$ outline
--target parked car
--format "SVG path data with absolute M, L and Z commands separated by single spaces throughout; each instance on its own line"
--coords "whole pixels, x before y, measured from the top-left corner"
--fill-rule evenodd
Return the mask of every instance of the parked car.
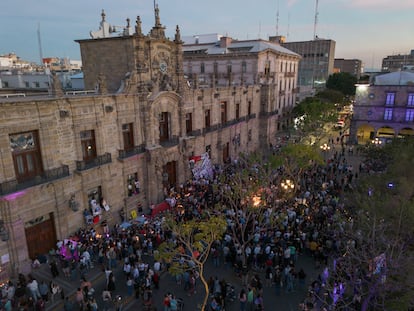
M 340 129 L 344 128 L 345 124 L 345 121 L 343 120 L 339 120 L 334 126 L 335 128 Z

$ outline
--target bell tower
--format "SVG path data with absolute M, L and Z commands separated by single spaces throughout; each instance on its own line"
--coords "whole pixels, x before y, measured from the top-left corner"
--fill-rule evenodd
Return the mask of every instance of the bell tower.
M 75 40 L 80 44 L 84 73 L 85 89 L 96 89 L 97 85 L 101 85 L 101 81 L 106 81 L 107 93 L 130 93 L 155 94 L 163 91 L 182 92 L 184 79 L 183 71 L 182 43 L 179 29 L 177 25 L 174 41 L 169 39 L 165 35 L 165 28 L 161 23 L 159 6 L 154 2 L 154 12 L 155 22 L 149 33 L 145 35 L 142 30 L 142 22 L 140 16 L 136 17 L 135 27 L 131 27 L 127 18 L 127 24 L 123 30 L 118 26 L 113 26 L 107 22 L 106 14 L 102 11 L 102 18 L 99 31 L 90 31 L 91 39 L 81 40 Z

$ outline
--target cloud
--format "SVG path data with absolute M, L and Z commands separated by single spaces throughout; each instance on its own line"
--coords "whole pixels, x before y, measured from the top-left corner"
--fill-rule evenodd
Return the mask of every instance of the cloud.
M 374 9 L 383 10 L 392 10 L 410 9 L 414 9 L 414 1 L 408 0 L 353 0 L 347 1 L 348 6 L 355 8 L 364 9 L 371 9 L 376 10 Z

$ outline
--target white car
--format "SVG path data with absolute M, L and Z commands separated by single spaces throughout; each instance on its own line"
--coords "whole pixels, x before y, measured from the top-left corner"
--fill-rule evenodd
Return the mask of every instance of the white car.
M 342 120 L 341 120 L 337 121 L 337 122 L 334 127 L 339 129 L 340 128 L 344 128 L 345 124 L 346 123 Z

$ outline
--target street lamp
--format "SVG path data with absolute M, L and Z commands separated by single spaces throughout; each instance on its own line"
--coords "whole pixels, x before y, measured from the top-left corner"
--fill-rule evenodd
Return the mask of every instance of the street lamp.
M 320 146 L 320 149 L 325 152 L 325 151 L 329 151 L 330 150 L 330 146 L 328 144 L 324 143 L 324 144 Z
M 295 187 L 294 183 L 290 180 L 288 179 L 286 180 L 281 182 L 281 186 L 284 191 L 288 192 L 293 191 L 293 190 Z
M 376 146 L 378 146 L 382 144 L 382 142 L 378 137 L 376 138 L 370 142 Z
M 320 148 L 324 155 L 325 160 L 326 162 L 326 157 L 327 151 L 328 153 L 331 148 L 327 143 L 324 143 L 324 144 L 320 146 Z

